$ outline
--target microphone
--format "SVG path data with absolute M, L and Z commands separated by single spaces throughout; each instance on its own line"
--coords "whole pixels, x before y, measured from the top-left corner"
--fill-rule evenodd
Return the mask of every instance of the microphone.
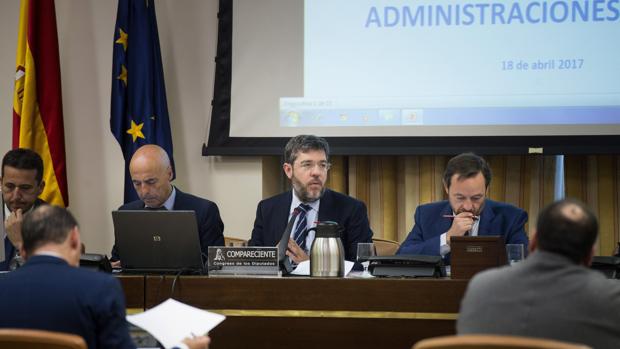
M 297 217 L 301 211 L 299 208 L 295 208 L 287 225 L 278 244 L 278 259 L 279 265 L 281 270 L 284 275 L 289 274 L 294 269 L 286 253 L 290 237 L 295 221 Z

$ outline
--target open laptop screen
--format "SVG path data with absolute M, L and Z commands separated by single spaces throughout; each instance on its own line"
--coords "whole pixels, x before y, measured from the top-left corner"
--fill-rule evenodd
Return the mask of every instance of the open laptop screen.
M 135 270 L 149 272 L 198 271 L 204 270 L 202 259 L 198 230 L 194 211 L 154 211 L 150 210 L 130 211 L 112 211 L 116 242 L 123 270 Z

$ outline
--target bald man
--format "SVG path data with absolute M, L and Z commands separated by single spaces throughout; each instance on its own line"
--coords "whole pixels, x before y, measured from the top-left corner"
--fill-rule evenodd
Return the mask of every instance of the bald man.
M 169 158 L 165 150 L 156 145 L 150 144 L 141 147 L 135 152 L 130 162 L 129 169 L 134 187 L 140 199 L 121 206 L 118 210 L 142 210 L 146 209 L 167 210 L 193 210 L 196 216 L 202 252 L 206 255 L 209 246 L 224 246 L 224 240 L 223 233 L 224 225 L 220 217 L 219 210 L 215 203 L 183 192 L 171 184 L 173 177 L 173 172 Z M 112 267 L 120 267 L 120 261 L 122 257 L 115 244 L 112 250 Z

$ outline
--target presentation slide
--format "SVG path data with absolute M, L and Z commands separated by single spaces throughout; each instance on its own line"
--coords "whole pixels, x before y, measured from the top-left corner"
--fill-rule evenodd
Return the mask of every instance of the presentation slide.
M 314 133 L 326 136 L 465 136 L 490 135 L 620 135 L 620 0 L 542 1 L 390 1 L 352 0 L 264 1 L 235 1 L 233 21 L 233 73 L 231 119 L 231 136 L 279 137 L 305 133 Z

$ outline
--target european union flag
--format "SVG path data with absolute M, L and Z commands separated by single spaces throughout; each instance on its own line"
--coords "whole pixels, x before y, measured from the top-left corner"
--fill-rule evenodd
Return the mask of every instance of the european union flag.
M 143 144 L 157 144 L 166 150 L 174 168 L 172 138 L 168 112 L 154 1 L 150 0 L 119 0 L 114 38 L 110 128 L 122 149 L 125 161 L 125 186 L 124 203 L 138 199 L 129 174 L 129 163 L 134 152 Z

